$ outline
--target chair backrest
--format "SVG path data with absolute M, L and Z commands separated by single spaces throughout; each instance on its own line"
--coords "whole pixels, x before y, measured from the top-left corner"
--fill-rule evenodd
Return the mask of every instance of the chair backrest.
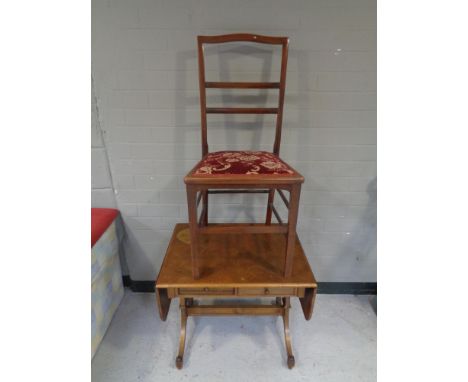
M 198 44 L 199 80 L 200 94 L 201 116 L 202 144 L 202 155 L 204 156 L 208 153 L 207 130 L 207 114 L 276 114 L 276 124 L 275 139 L 273 149 L 273 153 L 278 155 L 280 150 L 283 110 L 285 91 L 289 37 L 275 37 L 252 34 L 227 34 L 229 35 L 201 36 L 197 36 Z M 220 44 L 230 42 L 248 42 L 261 44 L 282 45 L 280 78 L 279 82 L 205 82 L 205 73 L 204 44 Z M 248 108 L 244 107 L 240 108 L 230 107 L 207 107 L 206 102 L 206 88 L 233 89 L 279 89 L 278 106 L 275 108 L 264 108 L 256 107 Z

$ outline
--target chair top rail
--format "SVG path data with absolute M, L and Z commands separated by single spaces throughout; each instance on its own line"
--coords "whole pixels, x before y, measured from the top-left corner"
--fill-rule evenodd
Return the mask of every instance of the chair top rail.
M 266 44 L 281 45 L 287 45 L 290 38 L 286 37 L 265 36 L 257 34 L 241 33 L 237 33 L 235 34 L 231 34 L 211 36 L 198 36 L 198 41 L 203 44 L 214 44 L 218 43 L 239 42 L 250 42 Z

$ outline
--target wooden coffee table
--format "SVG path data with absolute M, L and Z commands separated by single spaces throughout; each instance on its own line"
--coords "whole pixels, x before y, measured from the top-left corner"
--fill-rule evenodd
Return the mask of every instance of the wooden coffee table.
M 190 236 L 188 224 L 177 224 L 175 228 L 156 282 L 156 295 L 160 318 L 166 320 L 172 298 L 178 297 L 181 316 L 180 340 L 176 366 L 182 369 L 186 334 L 187 316 L 266 315 L 282 316 L 284 324 L 284 332 L 288 367 L 292 368 L 295 362 L 292 350 L 289 328 L 290 297 L 298 297 L 306 320 L 311 319 L 317 288 L 317 283 L 299 240 L 296 235 L 293 269 L 290 276 L 284 277 L 284 249 L 286 245 L 286 238 L 284 234 L 277 233 L 267 234 L 206 234 L 200 236 L 198 257 L 200 276 L 197 280 L 192 277 L 192 269 L 190 245 Z M 202 304 L 196 299 L 206 297 L 247 299 L 245 304 Z M 250 304 L 248 298 L 274 298 L 274 305 Z

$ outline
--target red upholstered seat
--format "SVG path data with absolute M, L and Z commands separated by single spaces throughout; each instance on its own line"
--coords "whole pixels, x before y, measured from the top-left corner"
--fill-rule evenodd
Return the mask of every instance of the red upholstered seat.
M 294 173 L 294 170 L 277 156 L 271 153 L 262 151 L 220 151 L 207 154 L 199 163 L 192 173 L 195 175 L 212 175 L 247 174 L 262 174 L 289 175 Z

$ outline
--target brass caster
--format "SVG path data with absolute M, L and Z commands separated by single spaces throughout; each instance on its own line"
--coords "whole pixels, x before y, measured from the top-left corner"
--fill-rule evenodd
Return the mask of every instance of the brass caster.
M 183 358 L 179 356 L 176 359 L 176 365 L 177 369 L 182 369 L 183 365 Z
M 294 356 L 288 356 L 287 363 L 289 369 L 292 369 L 293 368 L 295 364 L 295 360 Z

